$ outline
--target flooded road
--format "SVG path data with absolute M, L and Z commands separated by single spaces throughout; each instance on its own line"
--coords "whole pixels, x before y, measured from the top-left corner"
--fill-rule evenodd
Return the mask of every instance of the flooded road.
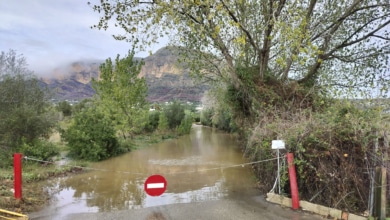
M 234 166 L 248 162 L 243 158 L 238 144 L 231 135 L 210 128 L 194 125 L 191 134 L 183 136 L 177 139 L 167 141 L 114 158 L 93 165 L 89 171 L 84 173 L 51 181 L 49 191 L 54 192 L 54 201 L 41 211 L 29 215 L 31 219 L 182 219 L 185 215 L 188 219 L 215 219 L 211 215 L 202 217 L 201 213 L 207 213 L 207 207 L 214 207 L 213 210 L 226 209 L 227 218 L 220 219 L 233 219 L 229 212 L 243 208 L 243 213 L 247 213 L 246 209 L 255 210 L 260 207 L 273 210 L 275 218 L 261 218 L 264 214 L 252 212 L 261 219 L 311 219 L 301 213 L 295 213 L 265 202 L 260 193 L 254 188 L 255 179 L 251 172 L 250 166 Z M 157 197 L 148 196 L 144 191 L 144 181 L 152 174 L 158 174 L 164 176 L 167 181 L 167 189 L 165 193 Z M 192 215 L 200 214 L 192 218 L 187 215 L 192 211 Z M 149 218 L 156 213 L 161 217 Z M 285 217 L 276 218 L 279 214 Z M 239 203 L 241 207 L 234 207 Z M 241 204 L 247 204 L 244 208 Z M 170 217 L 166 218 L 168 212 Z

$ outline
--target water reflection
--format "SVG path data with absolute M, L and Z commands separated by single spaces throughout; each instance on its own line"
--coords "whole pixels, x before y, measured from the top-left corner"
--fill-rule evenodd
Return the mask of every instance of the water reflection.
M 240 167 L 225 169 L 219 168 L 245 162 L 239 149 L 232 136 L 212 129 L 199 126 L 195 126 L 190 134 L 177 139 L 160 143 L 144 149 L 138 150 L 97 164 L 92 168 L 97 169 L 82 174 L 55 180 L 53 190 L 61 189 L 56 195 L 57 200 L 47 209 L 61 209 L 65 213 L 106 211 L 130 209 L 178 203 L 186 203 L 221 199 L 225 197 L 242 196 L 248 188 L 252 188 L 253 184 L 249 167 Z M 165 176 L 167 180 L 167 190 L 161 197 L 150 197 L 144 193 L 144 182 L 149 175 L 158 174 Z

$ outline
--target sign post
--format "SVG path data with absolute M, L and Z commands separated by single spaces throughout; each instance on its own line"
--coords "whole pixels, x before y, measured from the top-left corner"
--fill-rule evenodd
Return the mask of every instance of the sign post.
M 278 166 L 277 175 L 278 191 L 279 195 L 281 193 L 280 184 L 280 159 L 279 161 L 280 155 L 280 149 L 285 149 L 285 142 L 282 140 L 272 140 L 272 149 L 276 149 L 277 151 L 277 162 Z
M 151 175 L 153 176 L 148 177 L 145 182 L 144 185 L 144 189 L 147 194 L 151 196 L 158 196 L 162 195 L 165 191 L 167 186 L 167 182 L 165 178 L 163 176 L 159 175 Z

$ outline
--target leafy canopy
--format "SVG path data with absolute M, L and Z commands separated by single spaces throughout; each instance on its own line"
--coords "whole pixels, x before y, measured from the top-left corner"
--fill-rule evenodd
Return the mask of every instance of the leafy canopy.
M 69 127 L 64 131 L 62 131 L 62 136 L 67 143 L 70 150 L 70 155 L 80 159 L 84 159 L 94 161 L 98 161 L 106 159 L 121 153 L 121 149 L 116 136 L 116 131 L 113 123 L 108 116 L 101 111 L 101 109 L 93 107 L 86 107 L 75 115 Z
M 27 63 L 25 59 L 22 55 L 17 55 L 13 49 L 8 52 L 1 52 L 0 55 L 0 138 L 0 149 L 2 146 L 13 147 L 17 147 L 23 142 L 30 143 L 37 138 L 46 137 L 51 131 L 55 124 L 54 116 L 49 111 L 47 103 L 48 97 L 46 91 L 36 78 L 32 71 L 27 68 Z
M 135 44 L 140 50 L 157 41 L 160 37 L 168 35 L 173 39 L 172 43 L 188 48 L 191 54 L 186 56 L 195 72 L 212 80 L 223 80 L 232 84 L 237 90 L 247 84 L 237 72 L 236 67 L 254 67 L 261 81 L 268 73 L 281 82 L 295 81 L 303 85 L 312 86 L 317 84 L 340 88 L 360 88 L 368 86 L 376 86 L 381 89 L 386 89 L 386 69 L 389 63 L 390 43 L 389 29 L 390 21 L 390 4 L 388 0 L 342 0 L 338 1 L 318 0 L 292 0 L 251 1 L 237 0 L 228 1 L 222 0 L 173 0 L 169 1 L 143 0 L 103 0 L 92 8 L 102 15 L 99 24 L 92 26 L 99 29 L 107 29 L 111 21 L 124 30 L 124 34 L 113 36 L 119 40 L 126 40 Z
M 147 86 L 144 78 L 138 78 L 143 62 L 134 61 L 134 53 L 130 52 L 127 57 L 121 59 L 118 54 L 114 64 L 111 59 L 107 59 L 105 63 L 101 64 L 100 69 L 100 80 L 92 80 L 92 85 L 96 92 L 97 93 L 99 102 L 106 112 L 115 121 L 117 129 L 121 130 L 124 135 L 133 134 L 141 131 L 147 122 L 148 112 L 145 98 L 147 94 Z

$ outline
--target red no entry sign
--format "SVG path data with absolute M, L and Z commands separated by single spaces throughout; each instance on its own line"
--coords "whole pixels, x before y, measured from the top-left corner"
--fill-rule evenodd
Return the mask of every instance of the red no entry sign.
M 164 177 L 160 175 L 153 175 L 149 177 L 145 180 L 144 187 L 146 193 L 151 196 L 158 196 L 162 195 L 165 191 L 167 186 L 167 183 Z

